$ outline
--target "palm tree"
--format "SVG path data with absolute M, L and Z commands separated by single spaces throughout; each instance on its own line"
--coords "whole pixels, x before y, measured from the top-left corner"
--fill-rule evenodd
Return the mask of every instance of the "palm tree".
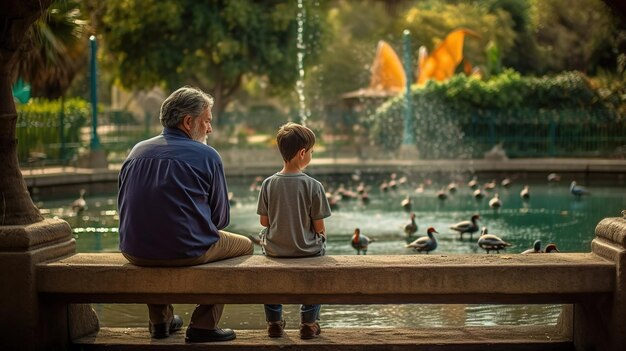
M 11 88 L 12 78 L 24 40 L 32 25 L 44 12 L 54 0 L 2 0 L 0 4 L 0 27 L 2 31 L 0 38 L 0 166 L 0 219 L 0 226 L 29 224 L 41 221 L 43 218 L 29 196 L 25 183 L 19 168 L 16 149 L 17 144 L 16 135 L 16 128 L 17 114 Z
M 26 43 L 30 48 L 22 54 L 17 64 L 17 76 L 25 80 L 31 84 L 32 95 L 55 99 L 63 96 L 78 72 L 86 67 L 87 49 L 87 37 L 86 24 L 79 3 L 75 0 L 67 0 L 54 3 L 44 16 L 35 22 L 32 33 Z

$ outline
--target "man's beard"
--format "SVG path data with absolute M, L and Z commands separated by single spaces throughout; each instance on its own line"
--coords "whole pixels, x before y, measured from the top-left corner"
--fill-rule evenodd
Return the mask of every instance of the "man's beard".
M 195 127 L 191 129 L 190 133 L 193 140 L 206 144 L 207 142 L 207 136 L 206 132 L 201 131 L 199 126 L 195 126 Z

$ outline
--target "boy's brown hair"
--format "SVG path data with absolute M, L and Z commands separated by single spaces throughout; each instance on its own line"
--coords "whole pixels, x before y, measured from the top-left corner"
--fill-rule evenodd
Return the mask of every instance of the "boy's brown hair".
M 299 151 L 299 150 L 304 149 L 307 151 L 313 147 L 316 141 L 315 134 L 308 128 L 295 123 L 290 122 L 280 127 L 277 134 L 276 139 L 279 150 L 284 161 L 288 162 L 293 159 Z

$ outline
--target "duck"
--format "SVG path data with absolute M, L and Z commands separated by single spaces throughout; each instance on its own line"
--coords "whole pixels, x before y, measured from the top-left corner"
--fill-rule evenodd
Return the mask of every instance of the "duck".
M 370 203 L 370 197 L 368 193 L 366 192 L 365 192 L 361 194 L 360 193 L 359 197 L 362 203 L 362 204 L 366 205 Z
M 525 185 L 523 189 L 520 192 L 520 197 L 525 200 L 528 200 L 530 198 L 529 187 L 528 185 Z
M 356 189 L 356 190 L 358 194 L 362 194 L 366 191 L 366 187 L 364 182 L 360 182 Z
M 87 208 L 87 204 L 84 198 L 86 191 L 85 189 L 80 189 L 79 196 L 79 198 L 73 201 L 70 206 L 74 213 L 79 213 L 83 211 Z
M 547 177 L 548 182 L 557 182 L 561 180 L 561 176 L 556 173 L 549 173 Z
M 235 197 L 233 192 L 228 192 L 228 194 L 227 195 L 230 206 L 236 206 L 238 201 L 237 200 Z
M 493 179 L 493 180 L 484 184 L 483 187 L 486 190 L 492 190 L 496 188 L 497 183 L 495 179 Z
M 396 173 L 392 173 L 390 176 L 391 179 L 390 179 L 388 183 L 389 187 L 390 188 L 394 190 L 397 189 L 397 185 L 398 185 L 396 178 L 397 178 L 397 174 Z
M 418 226 L 415 220 L 416 216 L 414 212 L 410 213 L 410 222 L 405 225 L 404 227 L 404 231 L 407 237 L 409 237 L 418 231 Z
M 522 254 L 526 254 L 541 253 L 541 240 L 535 240 L 533 246 L 533 248 L 528 249 L 520 253 Z
M 558 253 L 560 252 L 557 247 L 556 244 L 552 243 L 551 243 L 547 245 L 546 246 L 544 250 L 545 253 Z
M 389 185 L 387 181 L 384 181 L 379 185 L 379 189 L 383 192 L 387 192 L 389 189 Z
M 492 234 L 488 234 L 488 230 L 487 227 L 483 227 L 480 238 L 478 240 L 478 246 L 487 251 L 487 255 L 491 251 L 496 251 L 498 254 L 500 250 L 504 250 L 509 246 L 513 245 L 503 240 L 497 236 Z
M 401 206 L 403 207 L 405 211 L 410 212 L 412 209 L 412 203 L 411 199 L 409 195 L 407 195 L 401 202 Z
M 477 187 L 478 187 L 478 180 L 477 176 L 473 176 L 473 178 L 469 181 L 467 185 L 471 188 L 474 189 Z
M 444 188 L 441 188 L 437 193 L 437 198 L 441 200 L 446 200 L 448 196 Z
M 589 195 L 590 193 L 585 187 L 577 185 L 576 181 L 572 181 L 570 185 L 570 190 L 571 194 L 572 194 L 578 198 L 582 197 L 584 195 Z
M 326 197 L 328 202 L 331 209 L 331 210 L 335 210 L 339 208 L 339 203 L 340 197 L 336 195 L 334 195 L 329 191 L 328 190 L 325 194 L 325 198 Z
M 448 192 L 453 193 L 455 193 L 457 191 L 458 185 L 454 182 L 450 182 L 447 187 Z
M 403 176 L 398 179 L 398 184 L 401 185 L 401 186 L 406 184 L 408 179 L 406 176 Z
M 437 247 L 437 241 L 433 233 L 438 233 L 433 226 L 427 229 L 427 236 L 421 237 L 410 243 L 405 246 L 408 248 L 412 248 L 418 252 L 426 252 L 427 255 L 431 251 L 435 250 Z
M 480 219 L 480 216 L 477 214 L 474 215 L 473 214 L 470 221 L 465 221 L 459 222 L 449 227 L 451 229 L 455 231 L 459 232 L 461 240 L 463 239 L 463 234 L 465 233 L 469 233 L 471 238 L 474 232 L 477 232 L 479 228 L 476 222 Z
M 482 190 L 478 188 L 473 191 L 473 197 L 477 199 L 482 199 L 484 197 L 484 193 L 481 191 Z
M 424 191 L 424 185 L 425 184 L 421 183 L 416 187 L 415 192 L 416 193 L 423 193 Z
M 489 200 L 489 205 L 492 209 L 496 210 L 500 208 L 502 205 L 502 203 L 499 197 L 499 193 L 495 193 L 493 197 Z
M 368 247 L 370 243 L 375 241 L 375 239 L 371 239 L 368 237 L 364 235 L 360 234 L 360 228 L 355 228 L 354 233 L 352 237 L 351 244 L 353 248 L 357 251 L 357 255 L 360 255 L 361 250 L 365 256 L 366 255 Z
M 512 179 L 507 177 L 508 178 L 504 178 L 501 182 L 502 187 L 507 188 L 512 184 Z

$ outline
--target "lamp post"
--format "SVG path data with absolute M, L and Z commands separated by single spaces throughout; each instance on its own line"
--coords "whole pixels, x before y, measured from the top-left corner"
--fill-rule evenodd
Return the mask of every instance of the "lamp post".
M 412 67 L 411 41 L 410 31 L 405 29 L 403 32 L 403 41 L 404 51 L 403 60 L 406 79 L 405 101 L 404 116 L 404 122 L 403 145 L 415 145 L 415 138 L 413 130 L 413 114 L 411 92 L 410 88 L 413 80 Z
M 97 132 L 98 126 L 97 88 L 97 59 L 96 55 L 97 51 L 97 45 L 95 36 L 93 35 L 89 37 L 90 45 L 90 52 L 91 56 L 90 61 L 90 78 L 92 114 L 92 129 L 89 156 L 88 167 L 93 168 L 107 168 L 106 152 L 102 149 Z
M 90 41 L 90 51 L 91 55 L 90 62 L 90 80 L 91 94 L 92 116 L 92 131 L 91 138 L 90 147 L 92 151 L 96 150 L 100 150 L 101 147 L 97 132 L 98 123 L 97 108 L 97 59 L 96 55 L 97 51 L 97 45 L 95 36 L 91 35 L 89 39 Z

